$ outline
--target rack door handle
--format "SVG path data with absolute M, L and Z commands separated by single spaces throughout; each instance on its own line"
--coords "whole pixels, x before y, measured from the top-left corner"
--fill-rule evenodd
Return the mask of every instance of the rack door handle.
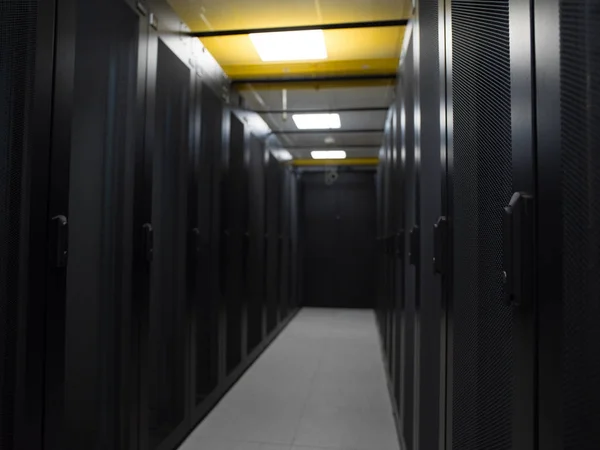
M 503 208 L 503 270 L 501 275 L 504 286 L 504 296 L 506 304 L 516 306 L 525 304 L 531 296 L 533 267 L 533 196 L 523 192 L 516 192 L 512 197 L 508 206 Z

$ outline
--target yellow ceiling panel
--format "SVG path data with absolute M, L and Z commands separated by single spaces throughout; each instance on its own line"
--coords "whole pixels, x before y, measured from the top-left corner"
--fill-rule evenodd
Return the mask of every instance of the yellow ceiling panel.
M 276 63 L 262 61 L 248 35 L 242 35 L 202 38 L 202 43 L 221 66 L 231 79 L 259 77 L 305 76 L 316 75 L 357 75 L 388 74 L 396 72 L 406 26 L 328 30 L 324 31 L 328 58 L 320 61 L 299 61 Z M 359 22 L 405 19 L 409 18 L 413 0 L 169 0 L 170 4 L 192 31 L 203 31 L 249 29 Z
M 398 58 L 400 54 L 405 27 L 392 27 L 388 28 L 377 28 L 330 30 L 324 32 L 328 56 L 327 61 L 335 61 L 355 59 L 373 59 Z M 213 56 L 223 65 L 236 65 L 263 64 L 253 44 L 248 35 L 238 35 L 234 36 L 203 38 L 202 43 Z M 293 65 L 295 62 L 288 62 L 283 65 Z
M 172 7 L 192 31 L 222 30 L 307 25 L 316 25 L 325 23 L 358 22 L 400 19 L 409 19 L 412 6 L 412 0 L 255 0 L 168 0 Z
M 285 77 L 314 75 L 318 76 L 331 75 L 361 75 L 384 74 L 395 74 L 398 63 L 398 58 L 387 58 L 389 59 L 367 60 L 328 61 L 312 63 L 288 64 L 267 64 L 241 65 L 221 65 L 226 74 L 233 80 L 250 78 L 255 77 L 259 78 L 266 77 Z

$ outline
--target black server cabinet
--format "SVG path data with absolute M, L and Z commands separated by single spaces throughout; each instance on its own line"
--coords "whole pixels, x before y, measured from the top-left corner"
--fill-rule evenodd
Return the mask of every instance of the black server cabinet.
M 217 189 L 222 143 L 223 104 L 217 94 L 207 84 L 202 84 L 199 95 L 200 107 L 200 142 L 198 168 L 198 217 L 200 245 L 200 251 L 197 276 L 195 280 L 198 286 L 198 294 L 193 307 L 194 325 L 192 338 L 194 349 L 192 360 L 193 368 L 193 386 L 196 409 L 202 410 L 203 401 L 218 387 L 220 372 L 220 361 L 221 347 L 219 337 L 219 324 L 218 265 L 219 220 L 215 210 L 218 204 L 215 199 Z
M 533 267 L 531 256 L 534 182 L 531 95 L 531 34 L 528 2 L 519 0 L 493 0 L 482 2 L 453 0 L 446 3 L 446 42 L 448 98 L 448 159 L 450 183 L 450 232 L 452 248 L 452 289 L 448 314 L 447 448 L 465 449 L 496 448 L 532 448 L 534 424 L 533 360 L 534 303 L 531 290 Z
M 250 353 L 264 338 L 265 293 L 263 280 L 265 279 L 265 236 L 265 150 L 264 143 L 251 133 L 249 145 L 250 154 L 248 199 L 249 205 L 249 242 L 247 275 L 248 279 L 248 342 L 247 352 Z
M 289 271 L 290 275 L 289 287 L 290 309 L 291 314 L 299 305 L 299 247 L 298 249 L 299 237 L 298 208 L 299 204 L 298 191 L 298 177 L 296 171 L 290 172 L 290 191 L 289 196 L 290 206 L 290 222 L 289 226 L 290 232 L 290 267 Z
M 45 448 L 129 448 L 136 429 L 130 407 L 136 379 L 131 296 L 132 244 L 135 162 L 143 116 L 138 109 L 142 101 L 145 81 L 145 53 L 148 30 L 147 21 L 130 1 L 112 0 L 105 2 L 62 2 L 57 10 L 56 69 L 54 92 L 53 130 L 49 209 L 49 229 L 50 259 L 46 337 L 46 375 Z
M 228 374 L 235 369 L 242 360 L 242 351 L 245 347 L 245 334 L 242 329 L 243 316 L 244 278 L 244 267 L 246 234 L 245 219 L 247 201 L 245 181 L 245 135 L 244 124 L 232 113 L 229 120 L 230 125 L 229 142 L 223 176 L 223 199 L 222 210 L 223 244 L 222 277 L 224 284 L 222 288 L 226 304 L 226 369 Z
M 413 448 L 415 408 L 415 373 L 418 373 L 416 354 L 416 310 L 419 299 L 418 275 L 419 253 L 417 248 L 419 239 L 418 179 L 415 149 L 415 89 L 418 85 L 415 78 L 414 65 L 414 39 L 411 34 L 406 49 L 401 75 L 404 91 L 402 107 L 403 123 L 405 128 L 402 144 L 402 153 L 404 186 L 403 193 L 404 216 L 403 227 L 404 231 L 403 270 L 396 276 L 403 277 L 401 296 L 402 312 L 401 325 L 402 341 L 399 383 L 400 401 L 400 410 L 404 441 L 408 448 Z
M 419 188 L 418 192 L 419 234 L 417 243 L 419 280 L 418 285 L 420 290 L 416 313 L 418 318 L 416 357 L 419 362 L 415 368 L 415 432 L 413 449 L 443 449 L 445 419 L 444 392 L 441 387 L 445 384 L 445 319 L 442 302 L 442 278 L 445 268 L 444 260 L 445 232 L 446 220 L 442 208 L 442 196 L 445 191 L 443 175 L 445 171 L 445 155 L 442 151 L 442 141 L 446 140 L 439 111 L 445 108 L 444 77 L 439 74 L 446 68 L 439 62 L 444 40 L 439 24 L 444 15 L 439 13 L 440 2 L 436 0 L 421 0 L 417 5 L 416 15 L 417 19 L 413 24 L 413 37 L 415 44 L 415 76 L 419 83 L 415 87 L 415 151 L 418 156 Z
M 398 149 L 394 134 L 395 128 L 396 113 L 393 107 L 389 112 L 386 127 L 385 145 L 386 185 L 386 215 L 383 219 L 385 223 L 384 242 L 386 243 L 384 251 L 385 255 L 385 286 L 384 290 L 385 296 L 386 345 L 388 349 L 388 371 L 392 380 L 396 379 L 397 352 L 398 346 L 397 338 L 399 330 L 398 323 L 395 319 L 395 305 L 397 298 L 396 288 L 398 284 L 395 274 L 398 266 L 397 253 L 395 247 L 397 241 L 396 234 L 398 223 L 398 209 L 394 207 L 399 199 L 399 193 L 395 185 L 398 180 L 395 170 L 395 165 L 397 161 Z
M 150 247 L 151 271 L 147 335 L 141 337 L 146 340 L 146 366 L 141 368 L 146 381 L 144 385 L 146 401 L 142 406 L 146 411 L 145 427 L 141 427 L 142 437 L 148 437 L 148 448 L 167 447 L 186 426 L 187 413 L 188 349 L 188 334 L 186 282 L 187 212 L 187 187 L 186 166 L 190 150 L 189 129 L 191 71 L 162 39 L 158 38 L 156 52 L 150 63 L 156 65 L 155 85 L 149 86 L 148 97 L 153 96 L 153 108 L 148 108 L 154 117 L 151 133 L 152 140 L 147 143 L 152 159 L 152 233 Z
M 280 229 L 279 238 L 280 242 L 279 255 L 279 264 L 280 270 L 279 283 L 280 312 L 282 320 L 286 317 L 290 309 L 289 299 L 290 273 L 290 191 L 291 172 L 287 169 L 280 169 L 281 187 L 280 208 L 279 219 Z
M 0 1 L 0 448 L 10 450 L 18 448 L 38 448 L 42 447 L 43 369 L 45 310 L 45 280 L 47 265 L 46 250 L 48 185 L 51 132 L 52 87 L 54 70 L 55 2 L 31 0 Z
M 267 229 L 266 236 L 266 269 L 265 276 L 267 304 L 267 315 L 266 319 L 267 331 L 269 333 L 274 330 L 280 319 L 279 302 L 279 276 L 280 274 L 278 265 L 279 253 L 279 202 L 280 194 L 279 171 L 280 169 L 279 164 L 273 155 L 268 153 L 265 169 L 266 171 L 266 225 Z
M 537 257 L 539 261 L 538 294 L 539 327 L 538 390 L 538 440 L 540 449 L 594 449 L 600 447 L 600 432 L 597 425 L 600 415 L 600 390 L 598 386 L 600 362 L 600 137 L 598 125 L 600 118 L 600 9 L 597 2 L 586 0 L 535 1 L 535 18 L 536 90 L 538 155 L 537 159 L 538 189 Z

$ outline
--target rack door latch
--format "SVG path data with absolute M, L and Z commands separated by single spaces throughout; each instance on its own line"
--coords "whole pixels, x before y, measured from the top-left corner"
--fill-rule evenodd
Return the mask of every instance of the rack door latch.
M 152 226 L 149 222 L 143 225 L 143 255 L 147 262 L 152 262 L 153 258 L 154 246 L 154 231 Z
M 409 234 L 409 243 L 410 247 L 409 254 L 409 263 L 414 266 L 418 266 L 419 262 L 420 250 L 420 229 L 418 226 L 414 226 L 411 230 Z
M 441 275 L 446 275 L 448 266 L 447 253 L 448 219 L 444 216 L 440 216 L 433 227 L 434 247 L 433 270 L 434 268 L 434 273 Z
M 512 197 L 508 206 L 504 207 L 503 216 L 503 270 L 501 275 L 504 285 L 504 297 L 507 304 L 515 306 L 526 304 L 532 296 L 533 259 L 533 230 L 534 222 L 533 197 L 529 194 L 522 192 L 516 192 Z
M 65 215 L 58 215 L 52 218 L 52 234 L 53 249 L 51 253 L 51 263 L 56 268 L 63 268 L 67 266 L 68 258 L 68 221 Z

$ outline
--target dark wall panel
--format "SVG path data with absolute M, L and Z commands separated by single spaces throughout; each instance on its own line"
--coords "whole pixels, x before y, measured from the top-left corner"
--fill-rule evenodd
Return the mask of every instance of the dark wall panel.
M 373 172 L 340 172 L 333 183 L 326 182 L 325 172 L 301 174 L 302 203 L 300 212 L 303 234 L 304 306 L 375 308 L 375 244 L 376 240 L 375 201 L 375 181 Z

